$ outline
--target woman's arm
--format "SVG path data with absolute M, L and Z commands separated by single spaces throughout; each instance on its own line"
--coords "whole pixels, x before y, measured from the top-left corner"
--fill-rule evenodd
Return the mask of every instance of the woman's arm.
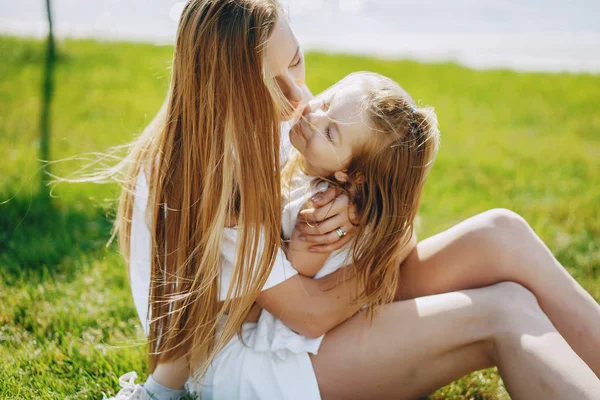
M 257 303 L 283 322 L 287 326 L 293 330 L 307 337 L 316 338 L 322 335 L 346 320 L 359 311 L 362 305 L 358 304 L 353 300 L 357 297 L 357 287 L 355 278 L 351 276 L 346 268 L 343 268 L 321 279 L 316 280 L 299 275 L 293 277 L 267 290 L 261 292 L 257 299 Z
M 328 257 L 330 253 L 313 253 L 296 249 L 289 252 L 288 257 L 293 266 L 304 276 L 299 275 L 261 293 L 256 302 L 277 317 L 288 327 L 308 337 L 318 337 L 346 320 L 359 311 L 362 305 L 354 302 L 357 293 L 356 280 L 352 277 L 344 282 L 342 274 L 347 273 L 347 268 L 343 268 L 330 275 L 318 280 L 307 278 L 315 275 Z M 413 227 L 409 241 L 400 251 L 398 255 L 398 268 L 416 248 L 417 236 Z M 299 235 L 296 229 L 292 238 L 292 245 L 295 236 Z M 305 243 L 303 248 L 309 248 L 311 243 Z

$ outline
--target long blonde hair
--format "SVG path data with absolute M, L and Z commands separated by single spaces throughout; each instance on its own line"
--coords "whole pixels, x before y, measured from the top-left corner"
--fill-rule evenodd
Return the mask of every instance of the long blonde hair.
M 277 0 L 191 0 L 186 5 L 181 16 L 174 52 L 172 75 L 165 120 L 156 121 L 148 127 L 129 156 L 129 167 L 121 197 L 116 221 L 120 250 L 128 263 L 129 259 L 131 219 L 136 180 L 141 170 L 145 172 L 150 189 L 147 213 L 152 240 L 150 303 L 149 363 L 150 373 L 160 364 L 187 356 L 190 370 L 202 376 L 215 355 L 239 329 L 271 271 L 280 241 L 281 212 L 279 154 L 279 116 L 286 112 L 283 96 L 265 67 L 265 44 L 282 12 Z M 221 308 L 219 304 L 220 250 L 224 227 L 238 225 L 237 259 L 227 297 Z M 226 310 L 228 316 L 217 341 L 216 329 Z
M 351 74 L 347 78 L 366 80 L 366 91 L 362 106 L 366 123 L 372 131 L 373 137 L 359 154 L 354 154 L 347 169 L 349 181 L 341 186 L 349 194 L 357 212 L 355 239 L 352 243 L 351 269 L 357 276 L 357 286 L 363 289 L 357 300 L 362 304 L 367 304 L 369 315 L 374 316 L 377 306 L 393 301 L 396 294 L 399 277 L 398 255 L 404 246 L 410 241 L 426 178 L 434 162 L 439 146 L 439 132 L 437 118 L 432 107 L 418 107 L 409 94 L 391 79 L 374 73 L 360 72 Z M 302 156 L 296 152 L 282 171 L 283 184 L 288 186 L 295 171 L 302 166 Z M 339 185 L 334 176 L 319 177 L 333 184 Z

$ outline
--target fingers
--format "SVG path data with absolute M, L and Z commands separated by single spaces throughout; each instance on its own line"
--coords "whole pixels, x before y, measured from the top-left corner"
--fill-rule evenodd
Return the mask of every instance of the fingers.
M 326 205 L 332 201 L 341 193 L 342 193 L 341 189 L 332 187 L 327 188 L 329 186 L 327 182 L 321 182 L 316 186 L 321 186 L 317 188 L 323 190 L 322 192 L 316 194 L 311 198 L 312 206 L 316 209 L 320 208 Z
M 342 212 L 346 213 L 349 205 L 349 197 L 345 194 L 341 194 L 335 197 L 323 206 L 303 210 L 299 213 L 306 223 L 313 224 L 323 221 L 328 218 L 338 215 Z M 328 189 L 323 195 L 329 196 L 329 191 L 333 189 Z
M 303 235 L 323 235 L 333 231 L 338 228 L 344 225 L 348 220 L 347 216 L 343 212 L 328 219 L 319 223 L 312 224 L 310 223 L 304 223 L 302 222 L 298 223 L 297 228 Z
M 344 246 L 352 239 L 352 235 L 348 234 L 340 239 L 335 232 L 332 233 L 339 239 L 331 243 L 321 244 L 315 245 L 309 248 L 309 252 L 318 253 L 330 253 L 334 251 L 338 250 Z
M 298 238 L 300 241 L 304 241 L 309 242 L 315 244 L 333 244 L 338 241 L 348 237 L 356 228 L 351 223 L 347 223 L 344 225 L 340 226 L 329 232 L 321 234 L 311 235 L 303 234 Z M 340 237 L 337 231 L 338 228 L 344 231 L 346 234 Z
M 341 239 L 337 232 L 335 230 L 325 234 L 313 235 L 302 235 L 299 239 L 304 241 L 308 241 L 312 243 L 319 244 L 331 244 Z

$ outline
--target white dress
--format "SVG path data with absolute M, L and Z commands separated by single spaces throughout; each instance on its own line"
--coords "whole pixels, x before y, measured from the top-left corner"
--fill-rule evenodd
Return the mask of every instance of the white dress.
M 236 334 L 219 353 L 200 382 L 189 380 L 186 386 L 191 393 L 200 393 L 202 400 L 241 399 L 294 399 L 303 400 L 320 399 L 317 382 L 309 355 L 317 353 L 324 335 L 317 339 L 308 338 L 291 330 L 266 310 L 262 310 L 259 320 L 255 323 L 247 322 L 242 325 L 243 344 Z M 150 277 L 150 252 L 151 238 L 145 216 L 148 194 L 148 183 L 141 172 L 137 180 L 131 231 L 130 280 L 135 305 L 146 335 L 149 331 L 148 326 L 149 316 L 147 315 Z M 283 208 L 282 230 L 284 238 L 289 239 L 301 206 L 307 198 L 316 191 L 310 184 L 312 178 L 299 174 L 294 179 L 289 201 Z M 235 260 L 237 229 L 225 228 L 221 250 L 222 264 L 220 299 L 225 298 Z M 277 254 L 273 269 L 263 289 L 271 288 L 297 274 L 281 249 Z M 348 252 L 346 247 L 332 254 L 315 277 L 319 278 L 345 265 Z M 282 128 L 282 154 L 289 154 L 289 142 L 286 130 Z

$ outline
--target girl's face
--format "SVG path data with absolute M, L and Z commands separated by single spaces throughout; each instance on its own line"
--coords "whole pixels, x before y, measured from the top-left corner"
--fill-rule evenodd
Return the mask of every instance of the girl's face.
M 304 97 L 305 83 L 305 68 L 304 57 L 297 40 L 292 31 L 285 17 L 280 16 L 268 41 L 266 47 L 266 60 L 267 66 L 275 78 L 281 90 L 293 107 L 296 109 L 300 106 Z M 290 119 L 292 115 L 284 116 L 284 119 Z
M 290 139 L 293 146 L 303 155 L 306 171 L 309 175 L 320 176 L 328 176 L 338 171 L 344 171 L 348 166 L 353 156 L 361 152 L 371 136 L 371 130 L 368 125 L 368 117 L 362 109 L 362 104 L 366 91 L 366 81 L 349 76 L 315 98 L 304 109 L 303 116 L 290 132 Z

